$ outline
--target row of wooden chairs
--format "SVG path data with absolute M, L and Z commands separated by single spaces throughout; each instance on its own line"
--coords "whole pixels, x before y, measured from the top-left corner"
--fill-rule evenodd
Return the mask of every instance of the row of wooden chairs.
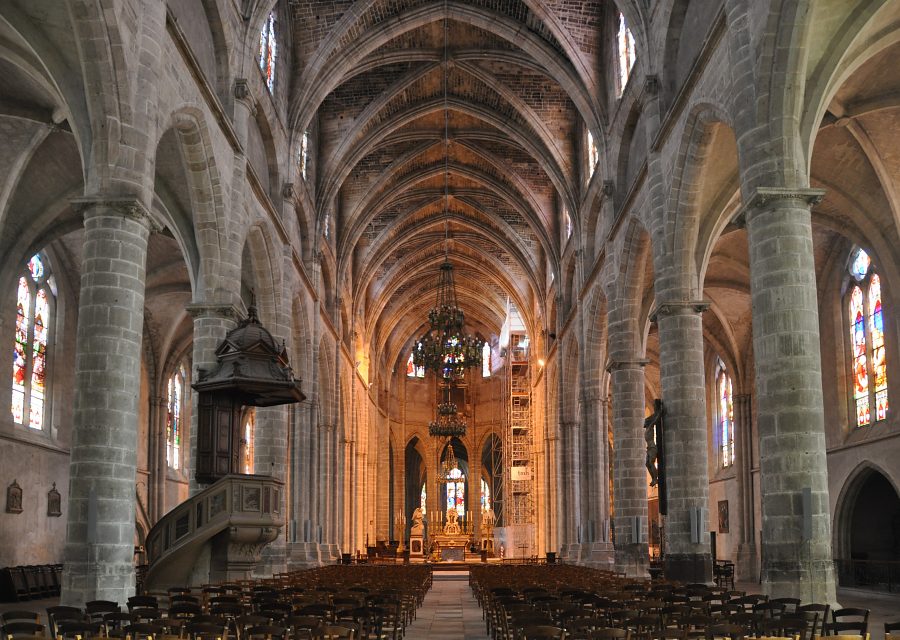
M 827 605 L 802 605 L 799 599 L 789 598 L 769 599 L 765 596 L 706 586 L 630 580 L 609 572 L 592 572 L 583 568 L 567 574 L 563 581 L 557 568 L 534 568 L 511 571 L 494 567 L 478 567 L 471 572 L 470 583 L 483 612 L 489 634 L 496 640 L 519 640 L 528 626 L 554 627 L 566 631 L 571 637 L 586 638 L 595 636 L 602 630 L 617 629 L 633 638 L 649 640 L 656 637 L 695 638 L 705 637 L 711 629 L 720 634 L 724 625 L 731 625 L 734 634 L 742 637 L 795 636 L 800 640 L 812 640 L 817 637 L 847 635 L 866 637 L 868 630 L 868 610 L 849 608 L 830 611 Z

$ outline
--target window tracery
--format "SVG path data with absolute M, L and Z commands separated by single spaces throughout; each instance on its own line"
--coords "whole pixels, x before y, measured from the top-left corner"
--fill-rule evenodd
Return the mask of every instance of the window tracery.
M 872 407 L 874 406 L 875 421 L 885 420 L 889 409 L 887 383 L 886 356 L 881 283 L 870 258 L 860 247 L 852 256 L 848 269 L 854 281 L 848 297 L 848 318 L 850 327 L 851 363 L 853 387 L 852 396 L 856 417 L 856 427 L 872 424 Z
M 258 64 L 260 69 L 263 73 L 268 91 L 273 94 L 274 91 L 276 62 L 277 60 L 277 47 L 275 27 L 275 17 L 274 12 L 270 12 L 266 19 L 260 32 L 260 40 Z
M 406 376 L 412 378 L 424 378 L 425 374 L 424 366 L 416 366 L 414 363 L 413 353 L 411 351 L 407 363 L 407 371 Z
M 169 468 L 180 469 L 183 416 L 184 386 L 185 374 L 184 367 L 180 366 L 177 372 L 170 377 L 167 387 L 167 423 L 166 427 L 167 449 L 167 463 Z
M 735 459 L 734 438 L 735 432 L 733 402 L 733 383 L 722 360 L 718 358 L 716 375 L 717 407 L 717 420 L 718 432 L 721 454 L 721 467 L 728 467 L 734 464 Z
M 587 133 L 588 152 L 589 178 L 593 176 L 598 162 L 599 162 L 599 150 L 595 140 L 589 129 Z
M 52 275 L 40 254 L 36 254 L 28 262 L 26 268 L 19 278 L 17 287 L 11 411 L 14 422 L 36 430 L 44 429 L 46 418 L 46 409 L 49 331 L 52 319 L 52 307 L 54 300 Z
M 460 517 L 464 517 L 466 512 L 465 499 L 465 477 L 462 472 L 458 467 L 454 467 L 447 475 L 447 510 L 455 508 Z
M 635 60 L 635 43 L 633 35 L 627 24 L 623 14 L 619 13 L 618 29 L 616 39 L 617 43 L 618 61 L 618 77 L 619 81 L 618 92 L 620 98 L 628 82 Z

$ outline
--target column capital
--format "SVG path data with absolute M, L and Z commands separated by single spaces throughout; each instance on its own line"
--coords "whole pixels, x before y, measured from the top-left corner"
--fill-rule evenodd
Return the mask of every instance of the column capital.
M 238 102 L 242 103 L 250 110 L 251 114 L 255 114 L 256 110 L 255 104 L 252 98 L 249 82 L 246 78 L 236 78 L 233 87 L 233 93 L 235 98 Z
M 649 359 L 643 358 L 621 359 L 608 358 L 605 368 L 607 372 L 611 372 L 615 370 L 636 369 L 643 368 L 650 362 Z
M 697 314 L 701 313 L 708 309 L 711 303 L 706 300 L 685 300 L 683 301 L 671 301 L 659 303 L 650 315 L 650 322 L 656 322 L 660 316 L 667 316 L 688 314 L 692 313 Z
M 218 302 L 197 302 L 188 304 L 184 307 L 194 320 L 201 318 L 207 318 L 214 317 L 238 321 L 237 320 L 244 318 L 237 306 L 231 303 Z
M 72 199 L 71 203 L 74 209 L 80 213 L 84 218 L 101 213 L 111 213 L 140 222 L 152 230 L 158 231 L 162 228 L 153 220 L 148 209 L 138 198 L 127 196 L 122 197 L 108 196 L 86 196 Z
M 751 211 L 758 210 L 773 202 L 788 200 L 798 201 L 810 207 L 816 205 L 824 198 L 826 191 L 822 189 L 811 188 L 765 187 L 757 187 L 740 211 L 737 218 L 746 218 Z

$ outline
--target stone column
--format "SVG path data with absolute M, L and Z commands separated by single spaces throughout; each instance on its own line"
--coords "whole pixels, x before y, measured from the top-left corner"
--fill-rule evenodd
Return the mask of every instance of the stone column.
M 560 511 L 560 556 L 576 563 L 580 558 L 580 542 L 578 530 L 582 513 L 580 500 L 581 496 L 580 457 L 580 424 L 575 421 L 561 421 L 560 426 L 560 455 L 561 459 L 559 497 L 561 502 Z
M 804 601 L 836 603 L 832 558 L 829 500 L 827 478 L 816 279 L 811 231 L 810 207 L 823 198 L 824 191 L 811 189 L 758 188 L 745 207 L 749 238 L 753 323 L 753 341 L 755 358 L 762 504 L 762 576 L 765 592 L 777 597 L 802 597 Z
M 610 569 L 613 561 L 613 553 L 608 537 L 609 503 L 607 428 L 608 404 L 605 398 L 600 397 L 599 391 L 586 392 L 582 406 L 584 425 L 582 432 L 582 476 L 581 496 L 582 514 L 581 527 L 582 561 L 590 565 Z
M 755 528 L 752 469 L 752 453 L 751 396 L 746 393 L 734 396 L 734 423 L 736 432 L 735 449 L 736 475 L 739 495 L 738 518 L 740 525 L 740 536 L 737 550 L 736 567 L 737 579 L 748 582 L 758 580 L 756 557 Z
M 167 439 L 166 435 L 168 403 L 164 395 L 150 397 L 150 420 L 151 438 L 154 444 L 151 453 L 153 459 L 149 465 L 152 470 L 153 484 L 150 516 L 154 522 L 160 519 L 166 512 L 166 493 L 168 472 L 167 455 Z
M 645 387 L 644 372 L 645 360 L 636 358 L 628 360 L 614 360 L 609 363 L 613 400 L 614 493 L 615 569 L 633 577 L 647 577 L 649 564 L 648 528 L 648 504 L 646 458 L 646 448 L 643 426 L 645 414 Z
M 186 309 L 193 319 L 192 363 L 194 372 L 200 369 L 212 370 L 216 364 L 215 351 L 227 332 L 236 326 L 237 319 L 242 315 L 232 303 L 218 302 L 187 304 Z M 199 394 L 191 391 L 191 424 L 188 440 L 189 445 L 184 467 L 189 483 L 189 493 L 192 497 L 208 485 L 200 485 L 196 479 L 196 465 L 197 435 L 199 427 Z M 196 372 L 190 378 L 197 379 Z
M 712 577 L 708 520 L 708 477 L 707 422 L 703 360 L 702 311 L 708 306 L 702 302 L 660 302 L 656 312 L 660 346 L 660 370 L 664 409 L 664 462 L 668 510 L 665 535 L 665 569 L 667 578 L 692 583 L 710 582 Z M 692 523 L 698 532 L 692 534 Z
M 81 607 L 87 601 L 102 599 L 123 603 L 134 591 L 135 490 L 138 425 L 138 395 L 140 389 L 146 255 L 151 222 L 146 208 L 136 199 L 83 199 L 74 202 L 84 210 L 84 236 L 75 364 L 75 401 L 70 464 L 69 504 L 61 603 Z
M 285 490 L 289 487 L 286 476 L 288 426 L 287 414 L 288 406 L 281 405 L 270 407 L 257 407 L 255 413 L 254 438 L 254 474 L 271 476 L 285 482 Z M 285 571 L 287 552 L 286 540 L 289 533 L 290 523 L 286 517 L 285 524 L 277 538 L 262 549 L 262 559 L 256 570 L 257 575 L 263 576 Z M 286 510 L 286 497 L 282 494 L 280 507 L 284 515 Z

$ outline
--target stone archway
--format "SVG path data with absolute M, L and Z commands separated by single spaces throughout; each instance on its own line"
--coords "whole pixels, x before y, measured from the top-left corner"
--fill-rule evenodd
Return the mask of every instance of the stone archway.
M 841 585 L 876 589 L 887 588 L 887 583 L 900 572 L 900 565 L 895 567 L 891 576 L 892 564 L 900 559 L 900 495 L 892 482 L 881 471 L 870 465 L 865 465 L 850 477 L 840 497 L 835 517 L 835 556 L 838 567 L 838 578 Z

